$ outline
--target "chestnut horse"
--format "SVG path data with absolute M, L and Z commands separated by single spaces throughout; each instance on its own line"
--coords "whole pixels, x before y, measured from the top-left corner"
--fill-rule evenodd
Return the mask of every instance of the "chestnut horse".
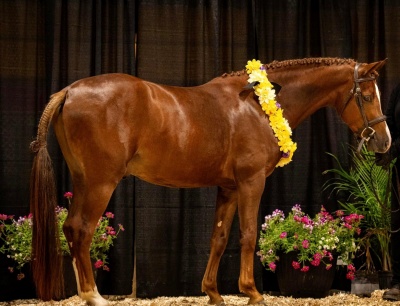
M 31 181 L 31 211 L 34 217 L 33 270 L 38 297 L 48 301 L 60 294 L 60 264 L 55 222 L 56 192 L 51 162 L 46 146 L 48 130 L 51 120 L 62 152 L 70 171 L 73 186 L 74 198 L 63 230 L 70 247 L 80 297 L 93 305 L 106 305 L 107 301 L 99 294 L 93 277 L 89 255 L 89 247 L 96 224 L 106 208 L 114 189 L 123 177 L 133 175 L 153 184 L 172 187 L 189 187 L 218 186 L 218 191 L 210 254 L 202 284 L 202 291 L 209 296 L 211 304 L 224 305 L 223 299 L 217 289 L 217 269 L 228 240 L 232 220 L 237 208 L 239 213 L 241 254 L 239 290 L 248 296 L 250 304 L 263 303 L 263 297 L 256 289 L 253 275 L 254 253 L 256 245 L 258 210 L 266 179 L 273 171 L 282 155 L 267 116 L 262 110 L 252 89 L 246 88 L 248 76 L 244 70 L 218 77 L 200 86 L 187 88 L 159 85 L 126 74 L 107 74 L 82 79 L 54 94 L 45 109 L 39 123 L 37 138 L 30 146 L 35 153 Z M 292 129 L 320 108 L 329 106 L 335 108 L 348 127 L 366 143 L 369 150 L 383 153 L 390 147 L 391 139 L 381 108 L 379 91 L 375 80 L 385 61 L 359 64 L 350 59 L 324 58 L 312 58 L 269 63 L 265 65 L 269 80 L 283 86 L 277 98 Z

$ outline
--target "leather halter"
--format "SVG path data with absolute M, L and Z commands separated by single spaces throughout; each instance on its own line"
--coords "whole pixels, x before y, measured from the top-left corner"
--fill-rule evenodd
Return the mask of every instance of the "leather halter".
M 371 127 L 378 123 L 382 122 L 386 120 L 386 116 L 380 116 L 369 121 L 365 113 L 363 102 L 363 97 L 362 92 L 360 87 L 360 83 L 370 81 L 374 81 L 376 77 L 372 76 L 364 78 L 358 78 L 358 69 L 361 65 L 360 63 L 356 63 L 354 71 L 354 85 L 349 94 L 349 97 L 345 103 L 340 115 L 342 115 L 349 102 L 350 102 L 353 95 L 354 95 L 356 102 L 362 116 L 364 123 L 364 127 L 361 131 L 357 133 L 361 140 L 357 148 L 357 152 L 361 152 L 360 151 L 364 142 L 368 142 L 374 135 L 376 131 Z

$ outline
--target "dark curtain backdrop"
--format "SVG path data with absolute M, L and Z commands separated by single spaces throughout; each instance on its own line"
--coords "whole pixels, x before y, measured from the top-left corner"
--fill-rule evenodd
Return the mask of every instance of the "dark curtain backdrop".
M 400 81 L 398 51 L 400 47 L 400 1 L 356 0 L 352 1 L 322 0 L 284 0 L 280 1 L 250 0 L 205 1 L 201 0 L 87 0 L 5 0 L 0 3 L 0 213 L 22 215 L 28 214 L 29 180 L 32 157 L 28 150 L 30 141 L 35 137 L 38 121 L 50 95 L 76 80 L 93 75 L 111 72 L 122 72 L 160 83 L 181 86 L 199 85 L 225 72 L 243 69 L 248 59 L 256 58 L 265 63 L 275 60 L 321 56 L 353 58 L 361 62 L 371 62 L 388 58 L 388 63 L 381 73 L 379 81 L 384 108 L 392 88 Z M 119 236 L 110 254 L 110 272 L 99 273 L 98 286 L 102 294 L 131 294 L 134 265 L 134 248 L 136 252 L 137 296 L 150 297 L 165 295 L 201 295 L 201 280 L 207 263 L 216 192 L 216 187 L 196 189 L 171 189 L 152 185 L 134 178 L 126 178 L 117 188 L 107 209 L 115 213 L 117 223 L 122 223 L 127 230 Z M 334 166 L 333 161 L 325 152 L 337 154 L 345 164 L 348 156 L 342 145 L 353 142 L 353 137 L 333 110 L 325 109 L 317 112 L 296 129 L 293 138 L 299 144 L 293 162 L 286 167 L 277 169 L 267 181 L 260 208 L 260 224 L 264 215 L 279 207 L 286 211 L 299 202 L 308 213 L 313 214 L 322 204 L 332 210 L 337 208 L 335 200 L 322 190 L 322 185 L 329 178 L 322 175 L 323 171 Z M 236 217 L 227 249 L 222 259 L 219 276 L 219 286 L 222 293 L 238 293 L 237 285 L 239 261 L 238 222 Z M 56 171 L 60 205 L 66 205 L 61 194 L 71 189 L 68 171 L 54 136 L 50 134 L 49 145 Z M 0 299 L 17 298 L 30 291 L 22 289 L 14 295 L 9 294 L 9 274 L 0 264 Z M 263 271 L 256 258 L 256 280 L 259 290 L 271 290 L 274 286 L 273 277 Z

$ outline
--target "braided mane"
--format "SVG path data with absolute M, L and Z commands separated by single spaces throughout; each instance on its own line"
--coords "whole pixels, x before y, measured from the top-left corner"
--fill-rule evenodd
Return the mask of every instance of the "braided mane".
M 275 60 L 270 63 L 264 65 L 267 70 L 272 69 L 277 69 L 286 67 L 290 66 L 305 65 L 327 65 L 325 66 L 336 65 L 349 64 L 354 63 L 353 59 L 323 57 L 321 58 L 312 58 L 296 59 L 292 59 L 281 61 L 277 61 Z M 220 77 L 235 76 L 239 76 L 245 74 L 245 70 L 241 70 L 239 71 L 233 71 L 230 73 L 225 73 Z
M 301 65 L 336 65 L 349 64 L 354 62 L 354 60 L 352 59 L 334 58 L 306 58 L 304 59 L 296 59 L 281 61 L 274 61 L 268 64 L 263 65 L 268 69 L 273 69 L 282 68 L 290 66 Z

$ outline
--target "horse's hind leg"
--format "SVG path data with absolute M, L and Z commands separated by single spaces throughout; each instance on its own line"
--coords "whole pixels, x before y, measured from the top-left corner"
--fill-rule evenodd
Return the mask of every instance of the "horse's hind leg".
M 236 190 L 230 190 L 219 188 L 218 192 L 215 217 L 214 221 L 213 232 L 211 240 L 211 250 L 207 266 L 202 283 L 202 291 L 208 295 L 210 299 L 209 304 L 224 305 L 224 301 L 217 289 L 217 277 L 218 269 L 221 257 L 226 247 L 232 222 L 237 206 L 237 194 Z
M 101 297 L 97 290 L 93 275 L 89 251 L 95 229 L 100 218 L 106 208 L 115 186 L 112 184 L 108 185 L 88 186 L 85 184 L 74 184 L 74 197 L 66 220 L 63 227 L 63 230 L 69 245 L 76 277 L 79 296 L 88 302 L 88 304 L 97 306 L 108 305 L 108 301 Z M 86 188 L 82 188 L 81 185 L 86 185 Z

